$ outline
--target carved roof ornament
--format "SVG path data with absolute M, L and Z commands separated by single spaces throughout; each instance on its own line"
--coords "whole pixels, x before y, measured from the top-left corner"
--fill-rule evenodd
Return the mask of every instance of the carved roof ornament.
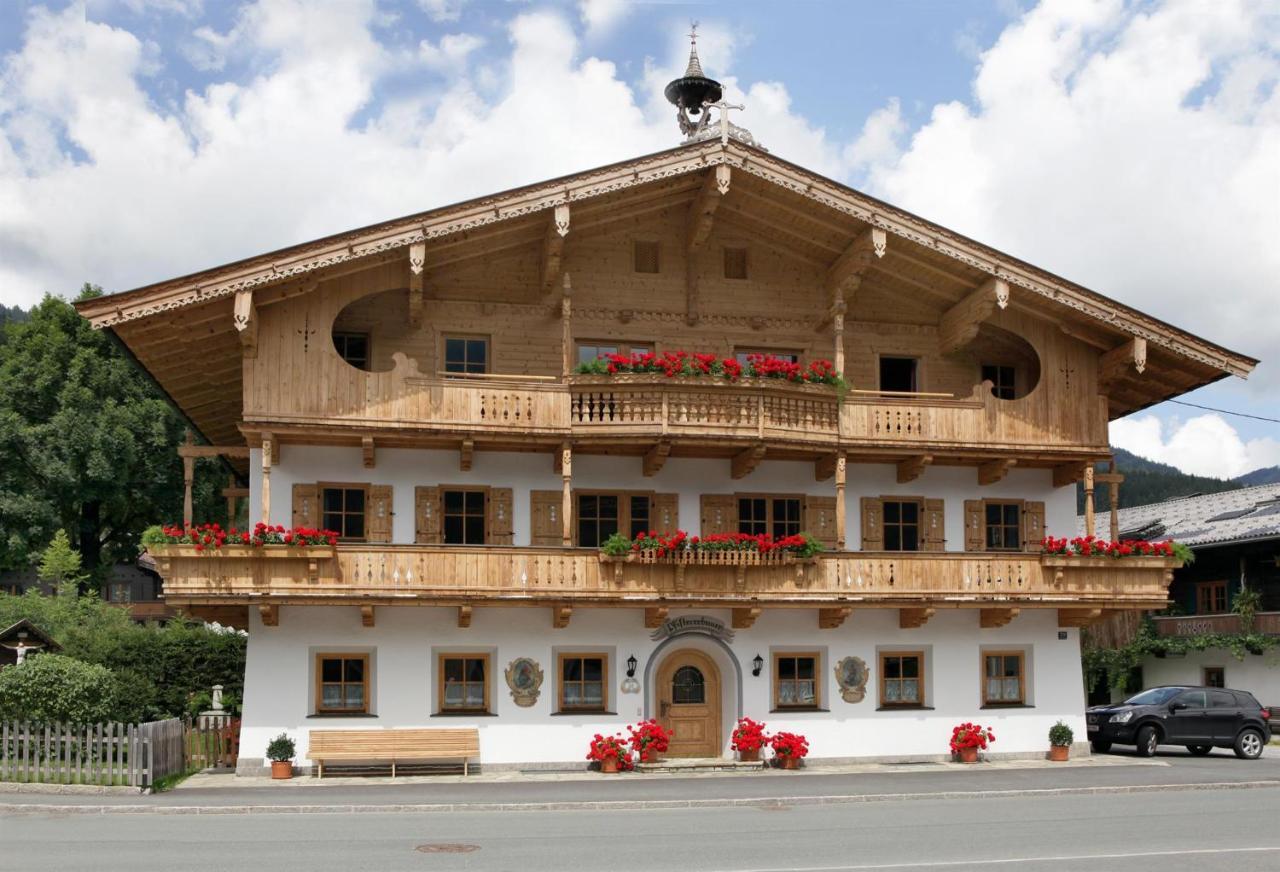
M 691 49 L 685 75 L 670 82 L 664 90 L 664 95 L 677 109 L 677 120 L 686 144 L 719 138 L 724 145 L 732 138 L 750 146 L 763 149 L 748 130 L 732 123 L 729 118 L 729 110 L 743 111 L 745 106 L 727 103 L 723 98 L 723 89 L 721 83 L 705 75 L 696 49 L 696 35 L 697 23 L 693 23 L 690 31 Z M 711 123 L 709 110 L 714 107 L 718 110 L 716 124 Z

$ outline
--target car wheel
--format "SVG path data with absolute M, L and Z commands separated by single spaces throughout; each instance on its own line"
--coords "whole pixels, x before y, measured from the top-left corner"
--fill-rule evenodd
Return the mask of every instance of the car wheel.
M 1205 756 L 1211 753 L 1212 747 L 1207 745 L 1188 745 L 1187 748 L 1192 755 L 1199 756 Z
M 1138 757 L 1150 757 L 1154 755 L 1159 743 L 1159 735 L 1155 727 L 1148 725 L 1140 728 L 1137 733 L 1136 742 L 1136 752 Z
M 1239 734 L 1234 745 L 1234 751 L 1237 756 L 1243 759 L 1258 759 L 1263 754 L 1264 744 L 1262 736 L 1256 729 L 1246 729 Z
M 1091 750 L 1095 753 L 1106 753 L 1111 749 L 1112 745 L 1111 741 L 1101 740 L 1091 740 L 1090 743 Z

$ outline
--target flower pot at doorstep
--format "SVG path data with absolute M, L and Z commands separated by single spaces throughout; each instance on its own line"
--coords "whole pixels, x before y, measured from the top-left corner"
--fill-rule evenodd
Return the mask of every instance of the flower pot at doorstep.
M 975 747 L 961 748 L 958 752 L 960 763 L 974 763 L 978 762 L 978 749 Z
M 738 753 L 740 762 L 746 762 L 755 763 L 760 762 L 760 748 L 749 750 L 739 750 Z
M 792 756 L 782 756 L 778 758 L 781 762 L 781 767 L 785 770 L 798 770 L 800 763 L 800 758 Z
M 600 761 L 600 769 L 602 773 L 615 774 L 619 772 L 618 762 L 616 758 L 605 758 Z
M 293 772 L 292 761 L 271 761 L 271 775 L 272 779 L 281 780 L 291 779 Z
M 1066 762 L 1069 758 L 1070 746 L 1057 746 L 1055 745 L 1050 747 L 1049 756 L 1049 760 L 1055 762 Z

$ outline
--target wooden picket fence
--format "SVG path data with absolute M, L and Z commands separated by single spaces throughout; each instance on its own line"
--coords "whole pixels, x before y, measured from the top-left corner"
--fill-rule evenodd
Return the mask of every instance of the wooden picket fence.
M 0 781 L 137 787 L 149 788 L 162 778 L 185 771 L 187 760 L 185 750 L 186 733 L 182 720 L 173 718 L 140 724 L 111 723 L 90 725 L 36 724 L 21 722 L 0 722 Z
M 239 720 L 226 721 L 222 726 L 202 726 L 187 721 L 186 728 L 185 750 L 187 757 L 187 769 L 234 768 L 237 763 L 239 739 Z

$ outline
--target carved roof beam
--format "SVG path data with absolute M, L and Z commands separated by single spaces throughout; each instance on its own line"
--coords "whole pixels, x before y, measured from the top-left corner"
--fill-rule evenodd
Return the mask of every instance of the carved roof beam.
M 982 608 L 980 614 L 980 627 L 988 629 L 1004 627 L 1020 614 L 1020 608 Z
M 757 607 L 732 608 L 732 620 L 731 624 L 733 629 L 748 629 L 752 627 L 759 616 L 762 612 L 762 608 Z
M 545 291 L 551 291 L 562 273 L 563 261 L 564 243 L 570 228 L 570 207 L 568 202 L 555 206 L 544 236 L 542 258 L 542 286 Z
M 643 458 L 642 472 L 645 477 L 651 477 L 657 474 L 663 467 L 672 447 L 670 442 L 665 440 L 657 443 L 646 452 Z
M 233 321 L 235 328 L 238 333 L 244 356 L 251 358 L 257 358 L 257 338 L 258 320 L 253 300 L 253 290 L 240 290 L 235 293 L 233 312 Z
M 1147 361 L 1147 340 L 1142 338 L 1134 337 L 1123 344 L 1099 356 L 1099 384 L 1104 390 L 1124 378 L 1142 374 L 1145 370 Z
M 906 458 L 897 463 L 897 482 L 901 484 L 908 483 L 917 479 L 932 462 L 933 458 L 931 455 L 920 455 Z
M 828 607 L 830 608 L 819 608 L 818 623 L 820 629 L 835 629 L 841 626 L 844 622 L 852 613 L 853 609 L 850 607 Z
M 960 350 L 976 339 L 981 324 L 993 314 L 997 307 L 1003 309 L 1008 306 L 1010 294 L 1009 286 L 1003 279 L 991 278 L 982 284 L 979 288 L 946 311 L 940 320 L 939 329 L 940 349 L 942 354 L 950 354 Z
M 994 460 L 983 463 L 978 466 L 978 485 L 983 486 L 994 484 L 1004 479 L 1010 469 L 1017 464 L 1017 460 L 1012 458 Z
M 850 300 L 861 283 L 863 276 L 875 258 L 883 257 L 887 248 L 887 235 L 885 230 L 873 226 L 858 235 L 830 266 L 827 271 L 825 279 L 825 288 L 833 304 L 838 300 Z
M 935 613 L 935 608 L 918 607 L 914 608 L 899 608 L 899 623 L 900 629 L 916 629 L 922 627 Z
M 422 324 L 424 305 L 424 276 L 426 245 L 422 242 L 410 244 L 409 249 L 410 283 L 409 288 L 409 319 L 411 326 L 418 327 Z
M 743 478 L 752 472 L 764 457 L 766 452 L 765 446 L 761 444 L 751 446 L 743 450 L 734 456 L 731 461 L 731 476 L 734 480 Z
M 702 185 L 690 209 L 687 225 L 686 253 L 690 256 L 694 255 L 705 243 L 709 237 L 714 223 L 715 214 L 730 187 L 731 169 L 727 164 L 719 164 L 706 174 Z

